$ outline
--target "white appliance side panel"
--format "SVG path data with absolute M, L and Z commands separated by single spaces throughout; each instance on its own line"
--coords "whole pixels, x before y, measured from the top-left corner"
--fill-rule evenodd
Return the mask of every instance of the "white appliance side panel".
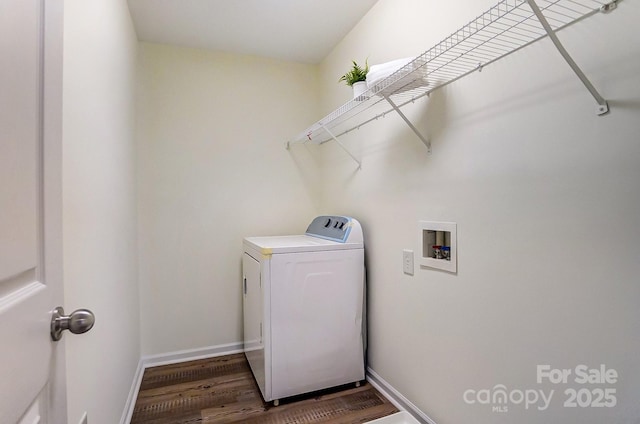
M 284 254 L 271 256 L 271 329 L 272 397 L 276 399 L 358 381 L 364 379 L 363 337 L 362 333 L 364 268 L 363 262 L 364 249 Z
M 243 312 L 244 346 L 245 354 L 257 383 L 265 399 L 266 380 L 265 369 L 265 349 L 262 329 L 263 325 L 263 301 L 264 299 L 261 281 L 261 263 L 245 252 L 243 255 Z

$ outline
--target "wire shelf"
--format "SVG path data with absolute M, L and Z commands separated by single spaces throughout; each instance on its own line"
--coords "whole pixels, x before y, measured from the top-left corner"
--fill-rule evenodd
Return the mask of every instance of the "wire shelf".
M 461 28 L 367 91 L 359 97 L 346 103 L 305 130 L 288 143 L 309 142 L 320 144 L 354 130 L 393 111 L 395 105 L 400 108 L 428 94 L 435 89 L 451 83 L 536 41 L 547 36 L 547 32 L 526 0 L 503 0 Z M 536 3 L 553 30 L 559 30 L 600 11 L 603 4 L 596 0 L 537 0 Z

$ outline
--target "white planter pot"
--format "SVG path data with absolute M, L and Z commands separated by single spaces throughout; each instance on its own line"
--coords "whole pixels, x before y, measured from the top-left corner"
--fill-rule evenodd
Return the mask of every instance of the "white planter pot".
M 367 90 L 367 86 L 366 81 L 359 81 L 361 82 L 357 82 L 352 85 L 353 93 L 353 98 L 356 100 L 364 100 L 369 97 L 367 96 L 363 96 L 363 95 Z

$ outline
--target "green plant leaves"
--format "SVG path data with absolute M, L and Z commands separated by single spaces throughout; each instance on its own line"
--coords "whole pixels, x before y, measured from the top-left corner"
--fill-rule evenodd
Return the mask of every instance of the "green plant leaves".
M 354 83 L 366 80 L 366 76 L 369 71 L 368 58 L 365 62 L 365 66 L 363 67 L 357 64 L 355 60 L 352 61 L 353 65 L 352 69 L 348 72 L 343 75 L 338 81 L 340 82 L 344 81 L 348 86 L 352 86 Z

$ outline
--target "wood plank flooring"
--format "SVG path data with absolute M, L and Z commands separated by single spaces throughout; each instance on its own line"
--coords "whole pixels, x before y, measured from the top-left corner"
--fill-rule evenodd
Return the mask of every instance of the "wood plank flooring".
M 337 424 L 353 424 L 367 422 L 397 412 L 395 407 L 367 382 L 357 389 L 353 385 L 283 400 L 278 408 L 264 402 L 243 353 L 152 368 L 145 371 L 135 406 L 131 424 L 191 424 L 196 423 L 219 424 L 241 423 L 246 424 L 310 424 L 314 423 Z

